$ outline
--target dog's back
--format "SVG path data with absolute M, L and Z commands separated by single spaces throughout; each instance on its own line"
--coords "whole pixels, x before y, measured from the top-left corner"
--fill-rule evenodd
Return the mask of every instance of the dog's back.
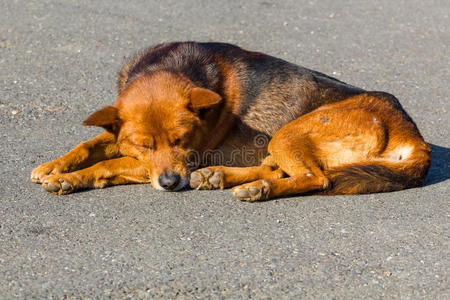
M 298 66 L 278 58 L 257 52 L 250 52 L 232 44 L 217 43 L 177 42 L 157 45 L 139 53 L 127 62 L 120 72 L 119 85 L 119 94 L 134 80 L 145 74 L 158 70 L 171 70 L 184 75 L 197 85 L 211 90 L 221 95 L 228 102 L 232 102 L 232 112 L 241 120 L 243 124 L 270 136 L 286 123 L 327 103 L 336 102 L 364 91 L 321 73 Z M 233 86 L 234 91 L 227 91 L 228 86 Z

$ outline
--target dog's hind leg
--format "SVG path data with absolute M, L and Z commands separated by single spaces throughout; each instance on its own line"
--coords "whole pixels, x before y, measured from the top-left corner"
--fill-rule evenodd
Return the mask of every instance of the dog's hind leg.
M 328 187 L 328 179 L 325 177 L 317 177 L 313 175 L 303 175 L 305 176 L 292 177 L 277 179 L 263 179 L 234 187 L 232 191 L 236 198 L 250 202 L 262 200 L 288 195 L 305 193 L 311 191 L 324 189 Z
M 233 194 L 240 200 L 251 201 L 265 200 L 286 195 L 298 194 L 327 189 L 329 184 L 329 180 L 324 174 L 318 163 L 313 153 L 313 148 L 307 137 L 301 135 L 295 140 L 291 135 L 288 140 L 283 138 L 275 140 L 272 140 L 269 149 L 272 158 L 284 173 L 290 177 L 277 179 L 271 178 L 265 178 L 255 181 L 237 186 L 232 189 Z
M 192 173 L 190 179 L 190 187 L 196 189 L 222 189 L 232 187 L 240 184 L 257 180 L 263 178 L 283 178 L 283 173 L 278 167 L 265 164 L 259 166 L 247 167 L 234 167 L 216 166 L 203 168 Z
M 69 173 L 45 176 L 42 180 L 43 189 L 56 194 L 67 194 L 78 190 L 92 188 L 103 188 L 108 186 L 135 183 L 150 183 L 150 177 L 147 169 L 136 159 L 129 157 L 122 157 L 114 159 L 102 161 L 88 168 Z
M 37 183 L 41 183 L 44 176 L 71 172 L 88 167 L 98 162 L 114 158 L 119 157 L 119 149 L 115 137 L 112 133 L 106 132 L 86 142 L 83 142 L 66 154 L 52 161 L 42 164 L 34 169 L 31 174 L 31 180 Z

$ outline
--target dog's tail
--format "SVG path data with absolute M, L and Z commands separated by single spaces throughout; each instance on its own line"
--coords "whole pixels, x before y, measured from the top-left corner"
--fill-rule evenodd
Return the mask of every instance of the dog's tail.
M 363 194 L 396 191 L 419 186 L 424 182 L 431 163 L 430 152 L 428 145 L 420 150 L 412 150 L 409 156 L 404 160 L 400 155 L 397 160 L 384 160 L 373 163 L 357 164 L 353 164 L 329 169 L 324 171 L 325 175 L 330 181 L 330 187 L 324 193 L 333 195 L 340 194 Z

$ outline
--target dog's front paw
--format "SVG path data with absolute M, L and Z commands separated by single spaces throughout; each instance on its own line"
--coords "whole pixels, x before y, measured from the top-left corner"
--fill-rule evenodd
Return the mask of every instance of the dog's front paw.
M 217 167 L 210 167 L 201 169 L 200 169 L 191 173 L 190 178 L 190 187 L 194 189 L 200 190 L 223 189 L 224 187 L 224 172 Z
M 232 189 L 232 192 L 236 198 L 243 201 L 254 202 L 254 201 L 267 200 L 269 197 L 270 189 L 270 185 L 268 181 L 264 180 L 260 180 L 238 186 L 237 186 Z
M 84 187 L 78 177 L 70 173 L 68 174 L 49 175 L 42 178 L 42 184 L 43 188 L 49 192 L 56 194 L 62 195 L 71 193 L 78 189 L 80 189 Z
M 64 173 L 65 169 L 62 164 L 56 161 L 51 161 L 40 165 L 33 170 L 30 177 L 32 182 L 38 183 L 42 183 L 43 178 L 48 175 L 54 175 Z

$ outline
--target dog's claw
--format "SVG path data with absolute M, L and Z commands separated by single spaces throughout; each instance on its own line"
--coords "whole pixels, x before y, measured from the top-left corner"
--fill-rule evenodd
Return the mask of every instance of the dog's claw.
M 66 194 L 70 193 L 75 190 L 74 186 L 76 186 L 70 182 L 66 179 L 62 177 L 60 177 L 64 175 L 49 175 L 42 179 L 42 185 L 45 190 L 52 193 L 57 194 Z
M 43 187 L 48 191 L 53 193 L 57 193 L 60 189 L 60 187 L 53 183 L 50 183 L 44 182 Z
M 190 176 L 190 187 L 194 189 L 196 189 L 201 185 L 203 176 L 198 172 L 192 172 Z
M 40 165 L 33 170 L 30 177 L 31 181 L 37 183 L 43 183 L 43 179 L 47 176 L 53 174 L 58 174 L 63 173 L 63 170 L 62 165 L 54 161 L 51 161 Z
M 244 201 L 252 202 L 262 200 L 267 200 L 269 195 L 270 189 L 270 184 L 265 180 L 258 180 L 258 181 L 243 185 L 232 188 L 232 192 L 237 199 Z
M 214 188 L 220 188 L 221 180 L 222 182 L 222 176 L 224 174 L 220 171 L 216 171 L 209 179 L 208 181 L 212 184 Z
M 72 186 L 70 184 L 66 182 L 61 178 L 60 177 L 61 186 L 62 190 L 66 192 L 72 189 Z M 62 182 L 61 180 L 62 179 Z
M 206 178 L 209 178 L 211 176 L 212 172 L 209 168 L 204 168 L 199 170 L 202 175 Z
M 193 172 L 190 176 L 190 187 L 194 189 L 200 190 L 223 189 L 223 172 L 219 170 L 213 171 L 209 168 L 204 168 Z
M 248 190 L 242 189 L 240 190 L 236 190 L 234 193 L 235 196 L 239 198 L 249 198 L 250 196 L 250 194 Z
M 253 186 L 249 187 L 249 189 L 248 189 L 251 194 L 253 195 L 257 195 L 260 191 L 260 189 L 256 187 L 251 187 Z

